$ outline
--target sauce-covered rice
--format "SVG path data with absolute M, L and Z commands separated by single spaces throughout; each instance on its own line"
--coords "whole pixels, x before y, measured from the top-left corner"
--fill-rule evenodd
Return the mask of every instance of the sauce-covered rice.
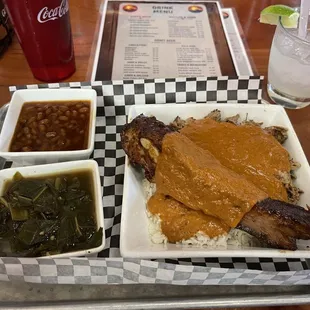
M 254 237 L 238 229 L 232 229 L 227 235 L 219 236 L 214 238 L 210 238 L 206 235 L 200 232 L 198 232 L 195 236 L 191 238 L 177 243 L 177 244 L 199 246 L 207 246 L 213 248 L 227 248 L 228 246 L 235 247 L 259 247 L 260 245 L 259 241 Z M 156 244 L 168 243 L 167 237 L 162 233 L 161 225 L 161 221 L 158 215 L 152 215 L 146 208 L 146 212 L 148 220 L 148 225 L 149 235 L 152 242 Z M 142 183 L 145 196 L 146 204 L 149 199 L 156 191 L 156 184 L 150 183 L 147 179 L 143 179 Z

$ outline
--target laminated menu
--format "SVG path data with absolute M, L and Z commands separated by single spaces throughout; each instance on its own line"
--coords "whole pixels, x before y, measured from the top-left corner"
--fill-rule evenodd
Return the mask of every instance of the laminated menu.
M 119 8 L 119 13 L 113 64 L 112 79 L 118 79 L 147 78 L 151 76 L 155 78 L 162 77 L 171 77 L 175 75 L 184 77 L 215 76 L 221 76 L 221 71 L 206 7 L 196 4 L 150 3 L 122 3 Z
M 160 78 L 222 76 L 235 76 L 240 73 L 235 65 L 235 59 L 231 52 L 231 47 L 220 5 L 217 1 L 195 2 L 150 2 L 138 1 L 126 2 L 111 0 L 106 2 L 103 9 L 101 25 L 99 31 L 95 58 L 93 67 L 92 80 L 108 80 L 149 79 Z

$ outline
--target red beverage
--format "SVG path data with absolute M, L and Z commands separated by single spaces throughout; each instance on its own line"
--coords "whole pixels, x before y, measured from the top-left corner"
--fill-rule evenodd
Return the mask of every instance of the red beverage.
M 73 74 L 75 70 L 75 62 L 70 21 L 68 0 L 4 0 L 5 6 L 12 23 L 19 41 L 33 74 L 37 79 L 48 82 L 55 82 L 66 78 Z

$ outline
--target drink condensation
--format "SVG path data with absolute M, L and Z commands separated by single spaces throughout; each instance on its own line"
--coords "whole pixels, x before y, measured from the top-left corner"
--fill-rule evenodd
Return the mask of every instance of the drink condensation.
M 304 40 L 298 37 L 296 29 L 285 29 L 279 21 L 274 37 L 269 58 L 268 79 L 268 93 L 273 101 L 288 108 L 301 108 L 310 104 L 310 45 L 309 36 Z

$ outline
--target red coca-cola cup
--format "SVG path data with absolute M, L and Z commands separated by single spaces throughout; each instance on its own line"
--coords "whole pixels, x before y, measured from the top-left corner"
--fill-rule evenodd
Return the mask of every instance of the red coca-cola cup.
M 66 78 L 73 74 L 75 70 L 75 62 L 70 21 L 68 0 L 4 0 L 5 6 L 14 28 L 19 41 L 33 74 L 37 79 L 48 82 L 55 82 Z

